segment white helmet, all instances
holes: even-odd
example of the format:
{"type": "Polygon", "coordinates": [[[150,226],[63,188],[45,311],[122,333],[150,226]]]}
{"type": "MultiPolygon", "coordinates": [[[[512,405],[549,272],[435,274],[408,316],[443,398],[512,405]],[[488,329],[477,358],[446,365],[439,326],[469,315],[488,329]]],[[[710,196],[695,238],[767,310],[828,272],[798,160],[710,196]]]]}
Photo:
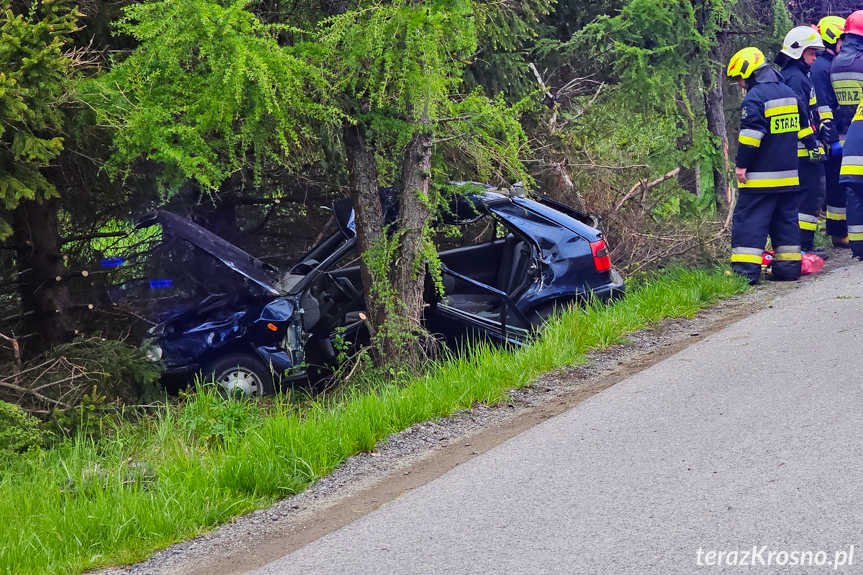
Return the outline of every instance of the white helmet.
{"type": "Polygon", "coordinates": [[[816,30],[808,26],[799,26],[794,28],[786,35],[781,52],[786,55],[795,60],[799,60],[802,56],[803,52],[805,48],[813,48],[817,50],[821,50],[825,49],[822,39],[816,30]]]}

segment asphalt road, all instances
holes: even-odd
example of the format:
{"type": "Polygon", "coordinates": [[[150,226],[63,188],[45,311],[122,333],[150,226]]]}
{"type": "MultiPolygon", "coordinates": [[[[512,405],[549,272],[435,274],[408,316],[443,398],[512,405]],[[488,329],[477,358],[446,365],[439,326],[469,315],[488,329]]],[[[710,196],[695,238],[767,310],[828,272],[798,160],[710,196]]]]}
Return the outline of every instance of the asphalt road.
{"type": "Polygon", "coordinates": [[[863,573],[863,352],[863,264],[835,271],[781,298],[772,306],[692,346],[367,515],[257,571],[256,575],[331,574],[571,574],[812,573],[863,573]]]}

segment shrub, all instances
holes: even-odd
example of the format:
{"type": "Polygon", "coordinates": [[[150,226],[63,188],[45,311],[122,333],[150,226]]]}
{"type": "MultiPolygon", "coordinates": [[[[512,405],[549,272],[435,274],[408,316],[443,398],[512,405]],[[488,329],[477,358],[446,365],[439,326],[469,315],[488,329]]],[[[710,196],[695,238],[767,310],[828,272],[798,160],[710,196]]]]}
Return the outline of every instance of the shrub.
{"type": "Polygon", "coordinates": [[[43,444],[43,434],[40,428],[39,420],[27,414],[21,408],[0,400],[0,451],[21,453],[38,448],[43,444]]]}

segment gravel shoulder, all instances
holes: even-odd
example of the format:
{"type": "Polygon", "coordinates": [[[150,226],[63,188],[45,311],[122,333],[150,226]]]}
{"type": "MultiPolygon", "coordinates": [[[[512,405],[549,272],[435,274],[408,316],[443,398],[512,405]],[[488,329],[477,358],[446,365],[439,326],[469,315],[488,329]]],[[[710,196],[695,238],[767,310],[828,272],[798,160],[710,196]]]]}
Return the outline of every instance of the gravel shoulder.
{"type": "Polygon", "coordinates": [[[769,282],[741,296],[720,302],[689,319],[670,319],[631,335],[627,343],[589,354],[586,363],[545,374],[525,388],[511,391],[510,401],[494,407],[479,406],[447,418],[414,425],[379,444],[373,452],[355,455],[307,490],[267,508],[240,517],[208,534],[167,547],[140,564],[97,571],[96,575],[230,575],[250,572],[346,525],[382,505],[426,483],[499,444],[698,341],[766,307],[770,307],[777,298],[852,262],[848,250],[833,250],[823,272],[790,284],[769,282]]]}

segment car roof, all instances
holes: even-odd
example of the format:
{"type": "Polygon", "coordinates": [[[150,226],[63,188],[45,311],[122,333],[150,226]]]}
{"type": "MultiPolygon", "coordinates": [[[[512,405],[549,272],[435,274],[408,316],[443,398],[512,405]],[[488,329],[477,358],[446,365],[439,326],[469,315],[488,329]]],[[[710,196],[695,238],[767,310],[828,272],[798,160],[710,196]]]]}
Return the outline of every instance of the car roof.
{"type": "MultiPolygon", "coordinates": [[[[511,195],[498,188],[471,182],[471,184],[482,186],[485,190],[469,196],[478,209],[494,212],[499,211],[505,206],[514,205],[537,214],[554,223],[591,241],[595,241],[602,237],[600,230],[572,216],[581,213],[566,206],[562,206],[574,215],[567,214],[555,207],[556,202],[549,201],[542,198],[537,200],[521,195],[511,195]]],[[[591,216],[583,214],[585,219],[596,220],[591,216]]],[[[508,220],[512,221],[511,216],[508,220]]],[[[535,229],[533,233],[537,233],[535,229]]]]}

